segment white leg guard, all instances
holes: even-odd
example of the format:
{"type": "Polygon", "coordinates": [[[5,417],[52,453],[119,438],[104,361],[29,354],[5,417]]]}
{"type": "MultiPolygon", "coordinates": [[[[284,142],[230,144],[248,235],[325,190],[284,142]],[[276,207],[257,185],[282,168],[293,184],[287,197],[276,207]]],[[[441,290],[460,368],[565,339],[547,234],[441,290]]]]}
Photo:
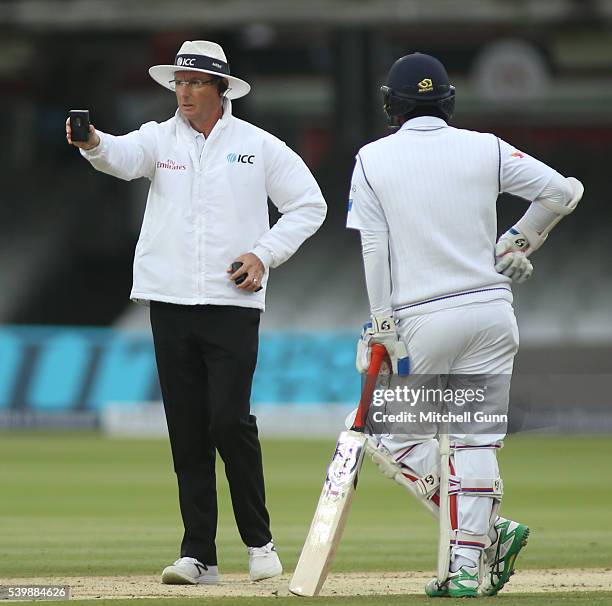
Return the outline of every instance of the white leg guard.
{"type": "Polygon", "coordinates": [[[392,454],[383,443],[376,448],[369,440],[366,446],[366,452],[384,475],[393,480],[410,492],[433,516],[438,517],[437,493],[439,486],[439,461],[437,440],[432,439],[425,442],[404,446],[392,454]]]}
{"type": "Polygon", "coordinates": [[[491,543],[489,536],[491,521],[495,519],[503,493],[503,483],[499,475],[499,470],[495,451],[501,445],[495,444],[479,447],[454,444],[452,448],[452,457],[449,484],[449,495],[451,514],[451,559],[462,558],[483,566],[483,552],[491,543]]]}
{"type": "MultiPolygon", "coordinates": [[[[438,586],[442,586],[446,580],[447,568],[457,570],[463,565],[478,566],[481,580],[484,574],[484,550],[492,544],[489,535],[491,521],[495,519],[503,491],[503,484],[500,477],[495,450],[501,447],[501,443],[479,446],[472,446],[454,443],[449,445],[449,457],[442,456],[442,465],[448,459],[448,473],[442,473],[440,491],[441,506],[439,510],[445,514],[440,516],[440,534],[438,560],[438,586]],[[448,476],[447,489],[442,485],[448,476]],[[444,492],[448,495],[443,507],[444,492]]],[[[443,444],[448,438],[441,435],[440,442],[441,456],[445,449],[443,444]]]]}

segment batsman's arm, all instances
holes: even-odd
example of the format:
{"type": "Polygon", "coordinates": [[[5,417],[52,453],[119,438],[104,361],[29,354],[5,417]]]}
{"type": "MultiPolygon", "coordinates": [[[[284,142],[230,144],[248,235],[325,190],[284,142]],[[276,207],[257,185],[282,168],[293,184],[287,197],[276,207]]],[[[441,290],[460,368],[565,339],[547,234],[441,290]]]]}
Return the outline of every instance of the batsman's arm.
{"type": "Polygon", "coordinates": [[[361,235],[367,289],[371,310],[371,326],[365,326],[357,348],[356,366],[359,373],[366,370],[369,360],[369,346],[373,343],[380,343],[384,345],[389,355],[393,372],[400,374],[409,374],[408,357],[404,343],[398,339],[391,310],[391,281],[389,259],[389,247],[388,224],[385,213],[371,181],[366,174],[367,170],[362,159],[358,153],[351,182],[346,226],[350,229],[358,229],[361,235]]]}
{"type": "Polygon", "coordinates": [[[565,178],[557,174],[546,187],[540,196],[534,200],[524,215],[506,235],[512,239],[516,248],[518,248],[517,242],[522,235],[526,241],[521,241],[524,252],[530,254],[541,247],[554,227],[567,215],[574,211],[585,190],[580,181],[572,177],[565,178]]]}
{"type": "Polygon", "coordinates": [[[391,316],[391,276],[389,258],[389,246],[388,225],[385,213],[368,177],[367,178],[362,158],[357,154],[350,187],[346,227],[350,229],[355,229],[360,231],[366,283],[371,312],[372,316],[391,316]]]}
{"type": "Polygon", "coordinates": [[[532,201],[531,205],[521,219],[499,239],[505,242],[509,250],[524,252],[527,256],[542,246],[548,235],[563,217],[573,212],[583,195],[584,187],[580,181],[572,177],[567,178],[540,161],[514,148],[502,140],[498,140],[500,157],[500,191],[510,193],[532,201]]]}
{"type": "Polygon", "coordinates": [[[389,241],[387,232],[364,230],[360,232],[361,236],[362,252],[364,267],[367,292],[372,316],[392,316],[391,299],[391,273],[389,261],[389,241]]]}

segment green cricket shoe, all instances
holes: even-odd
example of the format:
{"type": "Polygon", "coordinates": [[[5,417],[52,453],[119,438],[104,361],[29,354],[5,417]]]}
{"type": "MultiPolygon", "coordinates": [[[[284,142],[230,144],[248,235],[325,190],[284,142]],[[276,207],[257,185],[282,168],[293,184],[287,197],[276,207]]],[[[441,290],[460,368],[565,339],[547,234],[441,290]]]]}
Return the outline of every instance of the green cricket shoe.
{"type": "Polygon", "coordinates": [[[497,539],[490,547],[485,550],[485,577],[479,592],[484,596],[495,596],[505,585],[514,573],[516,559],[522,549],[527,543],[531,530],[525,525],[503,518],[499,517],[494,525],[498,534],[497,539]]]}
{"type": "Polygon", "coordinates": [[[441,597],[449,597],[448,588],[447,584],[445,582],[441,587],[439,584],[437,578],[433,578],[426,584],[425,588],[425,592],[428,597],[436,598],[441,597]]]}
{"type": "Polygon", "coordinates": [[[452,597],[456,598],[463,597],[478,597],[479,575],[478,567],[474,567],[462,566],[458,571],[449,573],[449,578],[441,587],[436,579],[433,579],[428,582],[425,588],[426,595],[429,597],[452,597]]]}
{"type": "Polygon", "coordinates": [[[461,566],[457,572],[450,572],[448,582],[448,596],[456,598],[463,597],[478,597],[478,588],[480,583],[479,578],[479,571],[477,566],[473,567],[465,566],[461,566]]]}

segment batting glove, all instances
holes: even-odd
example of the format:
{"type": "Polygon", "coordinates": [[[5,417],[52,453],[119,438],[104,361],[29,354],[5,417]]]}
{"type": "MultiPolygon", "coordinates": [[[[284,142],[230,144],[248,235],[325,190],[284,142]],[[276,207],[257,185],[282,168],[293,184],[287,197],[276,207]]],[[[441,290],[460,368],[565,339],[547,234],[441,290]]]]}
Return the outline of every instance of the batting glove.
{"type": "Polygon", "coordinates": [[[381,344],[386,348],[392,367],[392,372],[401,376],[407,376],[409,373],[409,360],[406,347],[397,334],[394,319],[390,316],[372,316],[371,321],[364,325],[357,347],[356,364],[357,371],[362,374],[366,372],[369,366],[370,360],[370,349],[371,345],[376,343],[381,344]]]}
{"type": "Polygon", "coordinates": [[[513,283],[522,283],[531,277],[533,270],[533,265],[527,257],[524,251],[528,248],[529,244],[524,235],[519,232],[516,228],[512,228],[500,237],[495,249],[495,270],[500,273],[512,279],[513,283]]]}

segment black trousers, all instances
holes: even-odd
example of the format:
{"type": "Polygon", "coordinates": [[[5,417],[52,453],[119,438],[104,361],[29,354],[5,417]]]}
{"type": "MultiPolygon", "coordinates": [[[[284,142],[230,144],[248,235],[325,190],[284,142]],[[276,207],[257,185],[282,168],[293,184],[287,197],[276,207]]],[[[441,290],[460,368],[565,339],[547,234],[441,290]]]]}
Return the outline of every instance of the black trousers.
{"type": "Polygon", "coordinates": [[[265,504],[265,492],[261,451],[255,417],[250,414],[250,392],[257,358],[260,311],[252,308],[208,305],[186,306],[152,301],[150,314],[158,371],[170,438],[174,467],[178,481],[180,508],[185,531],[181,546],[181,557],[193,557],[206,564],[217,565],[215,540],[217,524],[217,504],[215,470],[215,456],[218,451],[224,463],[236,521],[241,538],[247,546],[259,547],[271,541],[269,517],[265,504]]]}

